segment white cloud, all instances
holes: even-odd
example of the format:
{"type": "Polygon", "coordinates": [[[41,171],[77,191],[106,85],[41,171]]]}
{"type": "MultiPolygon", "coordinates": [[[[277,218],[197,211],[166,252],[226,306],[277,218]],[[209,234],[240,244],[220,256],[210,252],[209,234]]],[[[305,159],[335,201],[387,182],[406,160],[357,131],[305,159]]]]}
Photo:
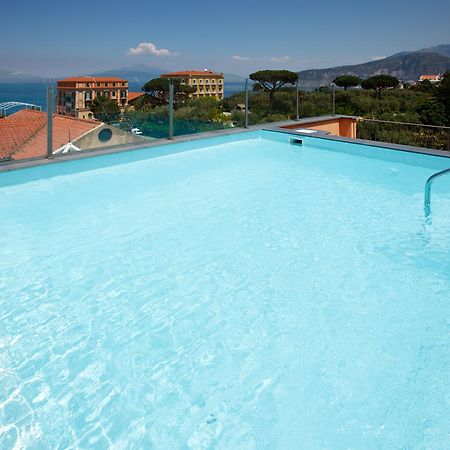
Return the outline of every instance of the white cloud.
{"type": "Polygon", "coordinates": [[[290,60],[292,59],[288,56],[283,56],[277,57],[273,56],[275,57],[270,57],[270,61],[273,62],[277,63],[281,62],[285,62],[290,60]]]}
{"type": "Polygon", "coordinates": [[[380,59],[384,59],[387,57],[383,56],[374,56],[370,58],[373,61],[382,60],[380,59]]]}
{"type": "Polygon", "coordinates": [[[242,61],[265,62],[269,62],[278,64],[281,63],[289,61],[290,62],[296,62],[289,56],[263,56],[252,58],[245,56],[234,55],[230,58],[236,61],[242,61]]]}
{"type": "Polygon", "coordinates": [[[134,48],[130,48],[128,52],[129,55],[135,55],[133,56],[139,55],[150,54],[156,56],[175,56],[179,54],[171,52],[169,50],[164,48],[158,49],[153,43],[147,42],[143,42],[138,44],[138,46],[134,48]]]}
{"type": "Polygon", "coordinates": [[[290,56],[272,56],[252,57],[242,56],[236,55],[232,55],[231,60],[242,61],[265,62],[277,63],[281,63],[289,61],[290,62],[294,62],[290,56]]]}

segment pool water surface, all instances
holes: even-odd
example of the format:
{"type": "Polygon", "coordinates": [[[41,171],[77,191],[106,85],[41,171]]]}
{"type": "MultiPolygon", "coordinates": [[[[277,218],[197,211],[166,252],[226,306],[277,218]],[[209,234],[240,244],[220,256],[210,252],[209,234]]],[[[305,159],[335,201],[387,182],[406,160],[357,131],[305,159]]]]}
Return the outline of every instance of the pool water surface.
{"type": "Polygon", "coordinates": [[[0,174],[0,281],[0,448],[235,449],[449,449],[450,417],[450,176],[433,185],[432,224],[425,224],[423,213],[423,187],[430,174],[450,166],[448,159],[305,137],[302,146],[290,145],[287,134],[261,131],[229,137],[165,146],[176,151],[149,158],[159,150],[138,151],[0,174]]]}

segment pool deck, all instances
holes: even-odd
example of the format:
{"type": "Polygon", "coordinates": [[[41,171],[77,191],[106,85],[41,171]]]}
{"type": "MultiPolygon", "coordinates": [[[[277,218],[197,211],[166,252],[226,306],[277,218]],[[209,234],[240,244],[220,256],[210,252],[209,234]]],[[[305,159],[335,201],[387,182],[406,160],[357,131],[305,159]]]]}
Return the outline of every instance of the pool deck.
{"type": "Polygon", "coordinates": [[[99,149],[92,149],[70,154],[56,155],[52,158],[38,158],[6,161],[0,162],[0,172],[4,172],[40,166],[60,163],[62,162],[118,153],[146,148],[151,148],[184,142],[188,142],[217,137],[238,134],[255,131],[264,130],[293,135],[306,136],[321,139],[365,145],[375,147],[421,154],[450,158],[450,152],[441,150],[410,146],[366,140],[354,138],[347,138],[320,132],[315,133],[296,131],[292,129],[283,129],[282,127],[297,125],[301,128],[305,124],[315,121],[325,121],[340,118],[347,118],[352,116],[335,115],[337,116],[328,116],[310,117],[297,120],[292,120],[274,123],[268,123],[250,126],[247,128],[238,127],[195,134],[183,135],[170,140],[166,138],[155,139],[144,144],[125,146],[118,146],[99,149]]]}

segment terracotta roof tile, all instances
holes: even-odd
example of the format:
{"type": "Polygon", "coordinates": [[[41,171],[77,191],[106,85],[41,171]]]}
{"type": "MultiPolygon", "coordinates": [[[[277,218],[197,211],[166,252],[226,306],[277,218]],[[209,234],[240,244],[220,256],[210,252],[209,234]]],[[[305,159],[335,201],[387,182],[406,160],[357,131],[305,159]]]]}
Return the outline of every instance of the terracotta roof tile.
{"type": "Polygon", "coordinates": [[[209,71],[191,71],[187,70],[189,71],[181,71],[162,74],[161,77],[165,77],[186,76],[218,76],[223,77],[223,73],[217,73],[207,70],[209,71]]]}
{"type": "MultiPolygon", "coordinates": [[[[35,110],[25,109],[0,120],[0,160],[9,158],[16,159],[23,159],[37,157],[46,155],[47,149],[47,118],[46,113],[35,110]]],[[[69,136],[72,141],[83,134],[99,126],[101,122],[94,120],[80,119],[55,114],[53,117],[53,151],[70,141],[69,136]]]]}
{"type": "Polygon", "coordinates": [[[422,75],[421,74],[420,79],[425,80],[434,80],[438,78],[440,76],[438,75],[422,75]]]}
{"type": "Polygon", "coordinates": [[[120,78],[116,77],[106,77],[86,76],[82,76],[80,77],[71,77],[59,80],[58,79],[58,83],[61,82],[127,82],[127,80],[125,79],[120,78]]]}
{"type": "Polygon", "coordinates": [[[142,92],[128,92],[128,102],[129,102],[145,94],[142,92]]]}

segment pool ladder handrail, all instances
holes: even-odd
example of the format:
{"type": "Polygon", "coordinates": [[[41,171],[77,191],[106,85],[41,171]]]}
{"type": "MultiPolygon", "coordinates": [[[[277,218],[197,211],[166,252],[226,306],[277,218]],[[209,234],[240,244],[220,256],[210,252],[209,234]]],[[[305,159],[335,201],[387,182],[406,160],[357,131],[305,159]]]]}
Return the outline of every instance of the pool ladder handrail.
{"type": "Polygon", "coordinates": [[[427,180],[425,186],[424,207],[425,217],[428,218],[431,214],[431,187],[434,180],[446,174],[450,174],[450,168],[448,168],[433,174],[427,180]]]}

